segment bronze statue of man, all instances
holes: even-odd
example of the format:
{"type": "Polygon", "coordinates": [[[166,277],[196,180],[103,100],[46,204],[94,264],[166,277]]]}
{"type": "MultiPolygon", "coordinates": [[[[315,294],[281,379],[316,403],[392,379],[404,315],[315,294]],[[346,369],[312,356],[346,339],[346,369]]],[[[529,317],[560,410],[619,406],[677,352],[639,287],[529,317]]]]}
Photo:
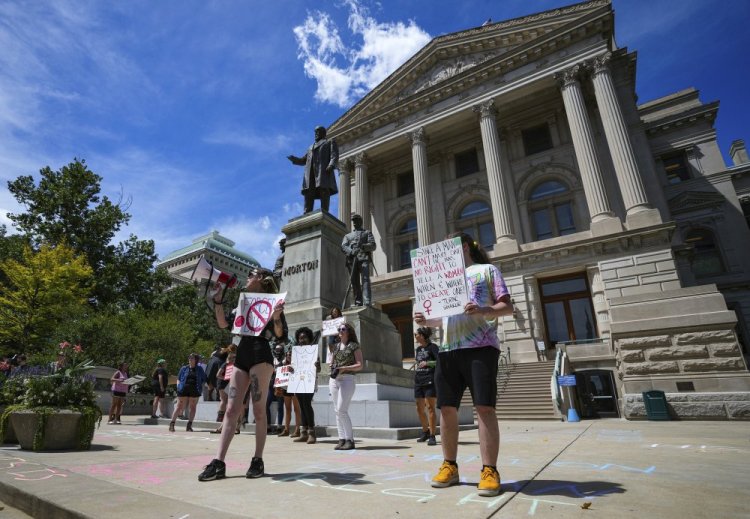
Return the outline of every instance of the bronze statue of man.
{"type": "Polygon", "coordinates": [[[280,287],[283,275],[283,271],[285,250],[286,238],[282,238],[278,243],[281,253],[277,258],[275,264],[273,272],[273,278],[276,283],[277,287],[280,287]]]}
{"type": "Polygon", "coordinates": [[[325,212],[329,212],[330,197],[338,192],[334,173],[338,160],[338,150],[335,140],[326,138],[326,130],[323,126],[319,126],[314,129],[315,141],[308,149],[305,157],[298,157],[291,155],[287,157],[293,164],[305,167],[301,192],[304,197],[304,214],[312,212],[315,199],[319,199],[321,208],[325,212]]]}
{"type": "Polygon", "coordinates": [[[344,236],[341,247],[342,251],[346,254],[346,265],[349,270],[355,306],[372,306],[369,268],[371,260],[371,253],[377,248],[372,231],[363,228],[363,219],[359,214],[352,215],[353,230],[344,236]]]}

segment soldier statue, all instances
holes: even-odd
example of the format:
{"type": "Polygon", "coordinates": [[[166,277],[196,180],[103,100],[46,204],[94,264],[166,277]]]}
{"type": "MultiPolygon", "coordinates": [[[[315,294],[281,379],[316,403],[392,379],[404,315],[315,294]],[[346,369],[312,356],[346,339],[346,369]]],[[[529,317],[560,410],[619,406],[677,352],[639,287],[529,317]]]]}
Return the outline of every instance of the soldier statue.
{"type": "Polygon", "coordinates": [[[283,274],[284,259],[285,251],[286,238],[282,238],[278,243],[281,253],[277,258],[274,267],[273,273],[273,277],[277,287],[280,287],[281,282],[283,274]]]}
{"type": "Polygon", "coordinates": [[[354,227],[352,231],[344,236],[341,247],[342,251],[346,254],[346,264],[349,271],[355,306],[372,306],[369,269],[371,260],[371,253],[377,248],[372,231],[362,228],[363,220],[360,215],[354,214],[351,219],[354,227]]]}
{"type": "Polygon", "coordinates": [[[301,192],[304,197],[304,214],[312,212],[315,199],[319,199],[321,208],[325,212],[329,212],[330,197],[338,192],[334,173],[338,160],[338,149],[334,139],[326,139],[326,130],[323,126],[319,126],[314,129],[315,141],[308,149],[305,157],[298,157],[291,155],[287,157],[293,164],[305,167],[301,192]]]}

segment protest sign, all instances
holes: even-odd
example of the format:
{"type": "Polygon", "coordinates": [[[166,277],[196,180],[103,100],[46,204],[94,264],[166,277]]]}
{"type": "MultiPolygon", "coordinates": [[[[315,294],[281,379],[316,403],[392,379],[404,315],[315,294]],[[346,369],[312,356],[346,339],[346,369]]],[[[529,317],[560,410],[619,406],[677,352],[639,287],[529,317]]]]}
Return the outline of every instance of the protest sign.
{"type": "Polygon", "coordinates": [[[465,269],[461,239],[457,237],[451,239],[411,250],[411,261],[415,295],[415,311],[423,313],[428,320],[461,313],[469,299],[465,277],[465,269]]]}
{"type": "Polygon", "coordinates": [[[276,368],[274,377],[274,387],[287,387],[291,373],[290,365],[284,365],[276,368]]]}
{"type": "Polygon", "coordinates": [[[292,349],[292,364],[294,371],[289,377],[289,381],[287,391],[294,394],[301,393],[314,393],[317,373],[315,362],[318,358],[318,344],[313,345],[295,346],[292,349]]]}
{"type": "Polygon", "coordinates": [[[233,334],[257,336],[265,327],[272,316],[273,310],[277,303],[285,299],[286,292],[278,294],[252,293],[241,293],[236,311],[232,332],[233,334]]]}
{"type": "Polygon", "coordinates": [[[124,384],[129,385],[136,385],[143,381],[147,377],[139,375],[135,375],[135,376],[129,378],[121,382],[124,384]]]}
{"type": "Polygon", "coordinates": [[[338,327],[346,322],[344,317],[339,318],[326,320],[322,321],[322,336],[334,336],[338,334],[338,327]]]}

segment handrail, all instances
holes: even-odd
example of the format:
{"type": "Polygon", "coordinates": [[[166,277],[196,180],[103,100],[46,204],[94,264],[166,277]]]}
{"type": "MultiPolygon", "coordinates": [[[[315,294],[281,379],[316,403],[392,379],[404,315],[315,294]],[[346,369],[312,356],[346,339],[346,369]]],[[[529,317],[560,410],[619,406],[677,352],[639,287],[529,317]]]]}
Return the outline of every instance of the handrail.
{"type": "Polygon", "coordinates": [[[563,348],[556,348],[555,363],[553,373],[550,382],[551,395],[557,406],[559,412],[562,414],[562,407],[563,403],[560,388],[557,382],[557,378],[561,373],[563,366],[565,352],[564,352],[563,348]]]}

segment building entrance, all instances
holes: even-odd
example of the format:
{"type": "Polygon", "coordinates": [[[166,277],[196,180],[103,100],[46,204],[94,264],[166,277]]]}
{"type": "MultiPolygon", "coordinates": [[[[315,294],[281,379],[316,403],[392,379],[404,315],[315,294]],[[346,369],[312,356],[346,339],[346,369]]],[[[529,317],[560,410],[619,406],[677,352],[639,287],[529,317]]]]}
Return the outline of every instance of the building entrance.
{"type": "Polygon", "coordinates": [[[582,418],[614,418],[619,417],[616,388],[615,386],[613,372],[608,370],[588,370],[576,372],[576,383],[578,406],[582,418]]]}

